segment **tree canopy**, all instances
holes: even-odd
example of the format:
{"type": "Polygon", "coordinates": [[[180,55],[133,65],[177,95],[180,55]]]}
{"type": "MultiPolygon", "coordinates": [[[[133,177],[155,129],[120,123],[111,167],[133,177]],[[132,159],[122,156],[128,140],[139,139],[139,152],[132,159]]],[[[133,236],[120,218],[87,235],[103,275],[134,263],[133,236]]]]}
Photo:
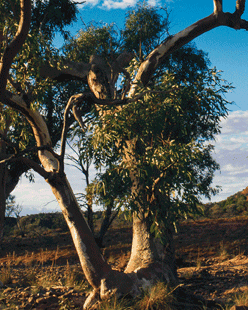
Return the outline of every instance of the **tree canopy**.
{"type": "MultiPolygon", "coordinates": [[[[221,82],[216,71],[206,69],[179,72],[185,65],[178,66],[171,55],[196,37],[219,26],[248,30],[248,22],[242,19],[245,7],[245,0],[237,0],[235,13],[222,12],[222,0],[214,0],[214,10],[212,14],[176,34],[166,38],[143,58],[135,59],[135,53],[117,50],[113,57],[104,55],[92,55],[87,62],[76,62],[59,57],[51,60],[49,53],[45,63],[41,64],[40,77],[61,81],[78,80],[89,85],[82,88],[82,93],[75,94],[69,98],[65,108],[61,136],[60,154],[55,152],[50,132],[43,114],[42,104],[37,100],[34,105],[30,99],[29,87],[22,82],[19,89],[9,78],[13,72],[11,70],[23,47],[30,51],[25,45],[31,28],[31,0],[20,0],[20,18],[16,30],[1,50],[0,77],[0,99],[3,105],[16,110],[24,116],[28,122],[36,142],[35,152],[39,159],[40,164],[29,157],[29,148],[22,152],[12,145],[16,152],[0,161],[0,169],[10,162],[20,161],[40,174],[50,186],[59,204],[70,231],[85,275],[93,290],[85,302],[84,308],[89,309],[99,301],[106,299],[115,293],[118,297],[129,295],[136,297],[144,288],[162,280],[173,285],[178,283],[174,260],[171,233],[171,226],[163,227],[169,243],[165,255],[160,255],[153,238],[152,230],[160,226],[159,220],[173,210],[187,213],[196,200],[198,193],[209,194],[212,171],[217,167],[209,154],[211,147],[205,144],[219,129],[219,117],[226,113],[222,95],[229,87],[221,82]],[[115,271],[104,259],[82,214],[64,171],[64,163],[66,139],[73,115],[83,129],[85,127],[83,115],[92,109],[96,112],[98,130],[95,134],[97,144],[102,145],[106,142],[106,151],[99,160],[113,157],[131,180],[131,193],[133,200],[133,239],[130,259],[124,272],[115,271]],[[118,87],[119,77],[123,78],[122,87],[118,87]],[[154,127],[156,136],[153,137],[151,131],[154,127]],[[151,116],[152,129],[147,118],[151,116]],[[101,136],[105,129],[106,135],[101,136]],[[182,203],[179,207],[178,198],[182,203]]],[[[1,146],[7,141],[1,137],[1,146]]],[[[204,62],[203,58],[195,67],[204,62]]],[[[3,41],[3,31],[0,37],[3,41]]]]}
{"type": "MultiPolygon", "coordinates": [[[[143,96],[127,105],[109,108],[99,106],[94,110],[95,118],[91,118],[87,130],[79,141],[80,149],[80,159],[84,158],[84,154],[91,157],[96,167],[106,166],[107,170],[103,179],[107,187],[116,185],[115,172],[128,184],[129,190],[123,190],[123,196],[129,201],[125,206],[133,212],[141,209],[151,220],[152,230],[162,236],[164,227],[181,219],[199,212],[197,205],[203,195],[209,197],[217,191],[211,187],[214,172],[219,166],[212,157],[213,147],[210,143],[220,131],[220,119],[227,115],[225,93],[229,91],[231,86],[221,79],[221,73],[215,69],[210,69],[210,62],[206,54],[191,44],[180,49],[162,63],[161,68],[146,88],[139,86],[139,91],[143,96]]],[[[126,69],[128,73],[122,75],[122,85],[127,84],[127,76],[133,77],[137,71],[142,58],[147,56],[152,48],[148,43],[159,41],[161,33],[168,31],[168,21],[160,16],[155,9],[143,4],[128,13],[124,29],[118,38],[113,25],[91,25],[80,31],[76,37],[65,47],[65,53],[73,60],[82,61],[85,56],[85,51],[93,51],[95,46],[97,53],[105,58],[120,54],[123,47],[122,42],[136,52],[137,56],[126,69]],[[144,27],[145,37],[132,35],[137,29],[137,25],[144,27]],[[152,33],[146,32],[145,29],[152,29],[152,33]],[[151,27],[155,23],[159,27],[151,27]]],[[[119,88],[124,89],[120,84],[119,88]]]]}

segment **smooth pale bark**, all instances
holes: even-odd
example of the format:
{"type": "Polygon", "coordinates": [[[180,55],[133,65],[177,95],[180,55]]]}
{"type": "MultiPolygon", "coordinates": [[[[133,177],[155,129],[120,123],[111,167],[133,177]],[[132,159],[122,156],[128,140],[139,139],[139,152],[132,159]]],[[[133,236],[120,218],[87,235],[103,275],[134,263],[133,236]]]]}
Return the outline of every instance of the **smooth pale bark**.
{"type": "MultiPolygon", "coordinates": [[[[149,54],[144,62],[140,66],[134,80],[131,83],[131,87],[128,93],[128,98],[133,98],[136,94],[138,85],[141,83],[145,86],[149,81],[157,68],[163,61],[167,57],[174,52],[197,37],[217,27],[224,26],[237,30],[241,29],[248,30],[248,22],[240,18],[244,12],[245,6],[245,0],[236,0],[236,9],[234,13],[222,12],[222,0],[214,0],[214,10],[212,14],[200,20],[174,35],[167,38],[156,48],[149,54]]],[[[50,76],[59,77],[63,80],[68,78],[68,71],[70,68],[72,76],[77,78],[82,74],[82,70],[72,63],[67,65],[66,69],[59,70],[50,68],[52,72],[50,76]]],[[[93,69],[88,80],[91,88],[97,98],[104,98],[108,97],[105,92],[107,88],[103,91],[104,83],[96,84],[96,75],[93,69]]],[[[131,53],[126,53],[127,57],[122,56],[125,61],[123,63],[117,59],[117,62],[112,63],[120,70],[114,70],[118,73],[124,69],[133,56],[131,53]],[[117,65],[120,62],[122,70],[117,65]]],[[[114,80],[109,79],[107,87],[111,88],[110,94],[113,94],[113,82],[115,82],[118,75],[116,73],[114,80]]],[[[104,66],[98,62],[97,65],[102,70],[104,66]]],[[[108,69],[104,74],[107,80],[108,76],[108,69]]],[[[44,71],[44,76],[49,76],[48,72],[44,71]]],[[[90,72],[86,70],[84,76],[90,72]]],[[[88,66],[85,63],[84,66],[88,66]]]]}
{"type": "Polygon", "coordinates": [[[147,84],[157,68],[163,61],[167,57],[174,52],[197,37],[217,27],[222,26],[226,26],[235,29],[243,29],[248,30],[248,22],[240,19],[237,15],[238,15],[237,10],[234,14],[228,13],[223,13],[221,9],[222,9],[222,5],[220,5],[220,1],[214,1],[216,8],[213,14],[209,15],[209,16],[200,20],[188,27],[174,35],[170,36],[155,49],[150,53],[146,59],[141,65],[133,82],[129,93],[129,97],[133,97],[135,95],[139,83],[142,82],[143,85],[147,85],[147,84]]]}
{"type": "MultiPolygon", "coordinates": [[[[149,202],[145,193],[143,184],[139,177],[139,173],[132,168],[130,172],[130,176],[132,181],[132,195],[134,199],[138,197],[136,201],[137,211],[133,213],[133,234],[131,256],[125,271],[127,273],[135,272],[140,276],[144,276],[148,279],[148,273],[152,284],[157,280],[162,280],[173,285],[177,285],[177,272],[174,264],[170,263],[175,261],[175,252],[165,252],[161,253],[161,248],[156,246],[154,238],[150,231],[151,223],[148,210],[149,206],[149,202]],[[158,247],[160,251],[158,252],[158,247]]],[[[130,142],[126,151],[125,161],[130,161],[135,160],[135,143],[130,142]]],[[[170,236],[171,246],[173,243],[173,235],[170,236]]],[[[134,165],[130,164],[130,167],[136,166],[134,162],[134,165]]],[[[159,244],[159,239],[155,241],[159,244]]]]}
{"type": "Polygon", "coordinates": [[[92,233],[82,213],[71,188],[65,175],[61,176],[55,173],[50,178],[46,180],[50,185],[55,196],[59,204],[66,221],[70,230],[73,240],[75,246],[77,250],[79,258],[87,279],[93,288],[99,288],[101,283],[101,279],[105,277],[105,275],[109,273],[111,269],[102,256],[97,245],[96,244],[92,233]]]}
{"type": "Polygon", "coordinates": [[[145,268],[159,260],[159,258],[156,247],[153,241],[153,238],[150,232],[149,222],[147,217],[146,219],[142,213],[133,213],[133,236],[132,243],[131,256],[127,266],[125,272],[129,273],[130,272],[134,272],[140,268],[145,268]]]}

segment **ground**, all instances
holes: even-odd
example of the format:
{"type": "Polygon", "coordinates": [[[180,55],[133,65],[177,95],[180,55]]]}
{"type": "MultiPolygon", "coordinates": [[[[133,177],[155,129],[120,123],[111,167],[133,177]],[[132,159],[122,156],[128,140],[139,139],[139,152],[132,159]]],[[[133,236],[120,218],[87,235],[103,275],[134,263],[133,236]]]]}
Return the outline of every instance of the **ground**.
{"type": "MultiPolygon", "coordinates": [[[[84,278],[69,232],[64,232],[59,229],[49,229],[32,236],[23,236],[9,237],[4,239],[0,256],[0,279],[5,284],[0,290],[0,309],[81,309],[86,293],[89,288],[84,278]]],[[[240,218],[189,221],[181,223],[179,230],[175,237],[177,261],[180,287],[190,293],[221,304],[223,309],[229,309],[234,304],[248,304],[248,217],[238,217],[240,218]]],[[[104,256],[113,267],[120,270],[124,269],[130,255],[131,237],[131,229],[129,224],[118,227],[113,227],[105,239],[105,246],[102,250],[104,256]]]]}

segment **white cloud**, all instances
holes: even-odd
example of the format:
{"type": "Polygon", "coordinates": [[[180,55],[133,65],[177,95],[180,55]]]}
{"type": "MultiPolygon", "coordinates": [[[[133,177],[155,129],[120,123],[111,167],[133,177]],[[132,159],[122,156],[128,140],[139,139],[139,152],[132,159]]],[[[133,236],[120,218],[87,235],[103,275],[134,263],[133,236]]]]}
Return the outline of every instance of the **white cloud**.
{"type": "Polygon", "coordinates": [[[136,0],[123,0],[119,1],[109,0],[104,0],[102,4],[103,9],[104,8],[111,9],[126,9],[126,8],[135,6],[137,2],[136,0]]]}
{"type": "Polygon", "coordinates": [[[98,5],[100,1],[98,0],[89,0],[83,1],[85,0],[80,0],[76,2],[81,4],[78,5],[81,6],[96,6],[98,5]]]}
{"type": "Polygon", "coordinates": [[[237,192],[242,190],[248,186],[248,131],[247,133],[248,125],[248,111],[236,111],[230,113],[228,117],[221,122],[222,130],[221,134],[216,137],[215,148],[213,156],[220,165],[220,172],[215,172],[214,182],[214,186],[218,185],[222,187],[222,190],[219,194],[212,198],[212,201],[219,201],[225,199],[231,195],[235,194],[237,192]]]}
{"type": "MultiPolygon", "coordinates": [[[[88,6],[96,6],[100,8],[111,10],[112,9],[126,9],[129,7],[134,7],[138,2],[138,0],[89,0],[83,1],[85,0],[79,0],[79,2],[82,3],[78,5],[88,6]]],[[[148,0],[147,3],[151,6],[159,6],[161,3],[161,1],[159,0],[148,0]]],[[[169,3],[174,2],[174,0],[166,0],[165,2],[169,3]]]]}
{"type": "Polygon", "coordinates": [[[247,131],[248,127],[247,127],[248,111],[233,111],[235,112],[231,112],[227,118],[222,120],[221,124],[222,128],[221,132],[223,133],[221,134],[230,134],[228,133],[237,134],[243,132],[243,133],[247,131]]]}

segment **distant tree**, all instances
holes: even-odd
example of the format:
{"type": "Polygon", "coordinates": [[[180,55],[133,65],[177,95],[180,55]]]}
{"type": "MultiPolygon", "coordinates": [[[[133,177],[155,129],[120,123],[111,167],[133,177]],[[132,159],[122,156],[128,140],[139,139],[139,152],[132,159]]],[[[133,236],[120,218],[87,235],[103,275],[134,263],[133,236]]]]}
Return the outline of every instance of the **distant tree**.
{"type": "MultiPolygon", "coordinates": [[[[151,285],[162,278],[167,282],[175,284],[173,273],[168,265],[156,259],[155,249],[150,242],[151,238],[150,231],[147,230],[147,218],[145,213],[138,217],[140,209],[136,203],[138,213],[134,226],[134,233],[133,244],[138,243],[137,257],[131,256],[131,262],[135,257],[135,264],[129,265],[125,272],[119,272],[111,268],[104,259],[84,218],[64,172],[64,161],[66,136],[71,108],[76,119],[83,123],[80,118],[86,104],[98,112],[98,106],[120,106],[120,115],[129,110],[129,105],[137,101],[139,106],[146,101],[146,95],[151,96],[156,95],[156,88],[149,89],[148,82],[153,82],[154,74],[167,57],[184,45],[203,33],[219,26],[226,26],[236,29],[248,29],[248,22],[241,19],[245,6],[245,0],[237,0],[235,13],[231,14],[222,12],[222,1],[214,0],[214,13],[199,21],[180,32],[162,41],[160,45],[153,49],[146,58],[137,68],[137,73],[133,76],[129,76],[126,69],[134,56],[127,52],[119,53],[107,62],[100,56],[90,57],[90,63],[77,63],[69,62],[63,59],[55,66],[44,65],[47,76],[61,79],[78,78],[84,83],[86,76],[90,91],[72,96],[69,100],[64,113],[64,125],[62,130],[60,154],[55,153],[52,147],[52,143],[47,125],[36,107],[31,105],[26,96],[26,89],[22,95],[13,89],[7,89],[8,74],[15,58],[22,49],[30,29],[31,13],[31,0],[20,0],[20,19],[16,33],[6,44],[2,52],[2,61],[0,65],[0,99],[3,104],[22,113],[29,123],[36,141],[36,153],[40,159],[40,164],[27,157],[28,151],[19,152],[17,147],[12,146],[16,153],[1,160],[1,164],[13,161],[20,161],[32,168],[42,176],[49,184],[61,208],[69,228],[83,269],[87,279],[93,288],[93,292],[89,295],[84,305],[85,309],[90,308],[99,300],[108,298],[113,294],[120,296],[126,295],[137,296],[143,288],[151,285]],[[115,85],[121,72],[127,80],[121,92],[116,90],[115,85]],[[141,245],[140,238],[145,241],[141,245]]],[[[175,159],[172,152],[171,158],[176,164],[179,155],[178,172],[184,172],[183,168],[191,167],[181,162],[180,152],[175,152],[178,154],[175,159]]],[[[166,91],[168,96],[178,95],[170,81],[166,91]]],[[[136,140],[132,139],[127,147],[137,147],[136,140]]],[[[160,99],[162,104],[166,100],[166,94],[160,99]]],[[[205,107],[206,115],[202,117],[209,117],[208,111],[205,107]]],[[[182,152],[187,153],[187,147],[183,147],[182,152]]],[[[178,183],[180,178],[178,174],[176,179],[178,183]]],[[[146,193],[144,189],[138,194],[146,193]]],[[[139,168],[138,163],[136,163],[135,169],[139,168]]],[[[177,151],[179,146],[174,144],[177,151]]],[[[201,110],[201,101],[198,106],[201,110]]],[[[157,120],[162,121],[159,115],[157,120]]],[[[173,141],[168,149],[173,146],[173,141]]],[[[167,80],[162,81],[166,84],[167,80]]],[[[138,114],[139,110],[134,111],[138,114]]],[[[153,154],[149,155],[154,158],[153,154]]],[[[159,152],[157,156],[161,156],[159,152]]]]}

